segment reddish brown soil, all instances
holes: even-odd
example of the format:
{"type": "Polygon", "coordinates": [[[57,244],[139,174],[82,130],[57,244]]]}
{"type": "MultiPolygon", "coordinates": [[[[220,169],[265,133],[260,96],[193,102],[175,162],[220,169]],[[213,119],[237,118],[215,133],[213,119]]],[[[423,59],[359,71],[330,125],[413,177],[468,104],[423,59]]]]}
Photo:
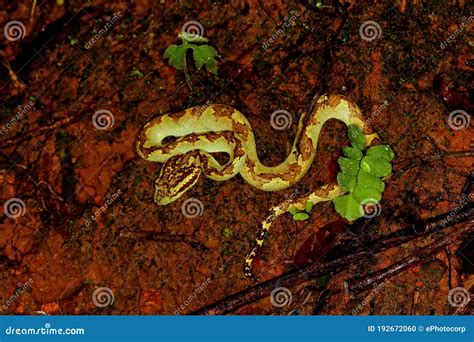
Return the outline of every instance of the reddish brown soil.
{"type": "MultiPolygon", "coordinates": [[[[411,164],[388,179],[376,230],[353,232],[349,226],[338,232],[338,239],[322,239],[328,252],[344,238],[359,242],[400,229],[409,214],[423,220],[459,207],[460,194],[474,163],[472,157],[440,158],[433,162],[416,164],[420,157],[473,149],[473,126],[454,131],[448,124],[448,115],[454,109],[472,110],[473,23],[465,27],[443,50],[439,45],[457,30],[472,10],[462,3],[387,1],[350,5],[346,22],[333,42],[328,42],[342,19],[332,8],[317,9],[310,1],[135,1],[131,3],[98,0],[85,5],[75,1],[59,5],[52,1],[39,1],[30,19],[31,1],[0,1],[0,28],[13,19],[24,23],[27,35],[19,41],[10,41],[0,34],[0,122],[5,126],[17,112],[17,107],[33,101],[33,107],[0,138],[0,203],[19,197],[26,205],[25,215],[12,219],[0,211],[0,306],[7,302],[31,277],[31,284],[1,313],[10,314],[185,314],[253,285],[242,273],[243,258],[255,238],[256,230],[267,209],[298,189],[303,192],[334,180],[340,148],[347,143],[345,126],[333,122],[325,129],[314,165],[299,185],[286,191],[267,193],[253,189],[239,177],[220,183],[203,179],[181,199],[169,206],[159,207],[153,202],[153,183],[161,165],[139,159],[134,147],[136,135],[141,126],[154,116],[208,103],[221,103],[234,106],[247,115],[255,131],[261,161],[273,166],[285,158],[294,140],[299,113],[306,111],[313,96],[321,90],[345,95],[360,106],[383,141],[396,151],[395,170],[411,164]],[[178,43],[177,36],[184,22],[198,19],[219,55],[218,76],[191,69],[194,92],[187,87],[183,73],[169,66],[162,54],[169,45],[178,43]],[[279,108],[290,111],[294,120],[289,130],[277,131],[270,126],[270,114],[279,108]],[[192,219],[184,217],[180,208],[185,198],[198,198],[205,206],[202,215],[192,219]],[[109,110],[116,120],[110,130],[96,130],[91,121],[96,110],[109,110]],[[382,35],[371,42],[361,39],[359,26],[370,19],[381,26],[382,35]],[[100,286],[113,290],[114,304],[102,308],[93,304],[93,292],[100,286]],[[119,9],[124,15],[88,50],[84,46],[119,9]],[[302,14],[266,50],[262,47],[286,20],[292,10],[302,14]],[[107,195],[119,194],[95,221],[86,221],[107,202],[107,195]],[[387,100],[386,109],[376,111],[387,100]]],[[[429,261],[393,277],[372,297],[370,291],[351,296],[343,293],[344,280],[387,266],[432,241],[430,237],[387,251],[364,261],[364,268],[349,268],[335,276],[317,279],[291,289],[293,299],[291,305],[275,309],[268,297],[238,310],[238,314],[348,314],[370,295],[370,305],[365,305],[358,314],[446,314],[454,312],[446,300],[450,287],[473,288],[471,237],[465,236],[429,261]]],[[[309,221],[296,223],[287,215],[277,220],[254,268],[264,279],[277,277],[292,267],[298,249],[325,224],[339,219],[331,204],[316,206],[309,221]]]]}

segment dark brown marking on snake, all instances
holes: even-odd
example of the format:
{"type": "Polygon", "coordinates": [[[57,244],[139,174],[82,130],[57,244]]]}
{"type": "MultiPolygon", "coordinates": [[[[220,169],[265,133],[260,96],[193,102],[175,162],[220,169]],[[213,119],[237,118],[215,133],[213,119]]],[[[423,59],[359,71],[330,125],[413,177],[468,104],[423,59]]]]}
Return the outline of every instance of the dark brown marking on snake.
{"type": "Polygon", "coordinates": [[[170,114],[169,117],[172,121],[176,122],[178,121],[184,116],[189,113],[189,110],[183,110],[183,111],[175,113],[174,112],[171,116],[170,114]]]}
{"type": "Polygon", "coordinates": [[[204,135],[208,141],[213,142],[221,138],[224,138],[232,142],[235,140],[235,135],[230,131],[222,131],[218,132],[214,132],[205,134],[204,135]]]}
{"type": "Polygon", "coordinates": [[[219,104],[213,106],[214,112],[216,117],[220,117],[231,118],[234,111],[234,108],[231,107],[226,105],[219,104]]]}
{"type": "Polygon", "coordinates": [[[209,105],[199,105],[201,106],[197,106],[193,107],[190,109],[191,115],[197,118],[201,116],[204,112],[204,111],[210,107],[209,105]]]}
{"type": "Polygon", "coordinates": [[[299,150],[299,153],[304,161],[310,159],[314,152],[313,144],[313,140],[305,133],[307,132],[304,132],[300,135],[299,140],[297,146],[299,150]]]}
{"type": "Polygon", "coordinates": [[[258,177],[267,181],[271,181],[275,178],[279,178],[291,184],[295,182],[297,180],[294,176],[294,175],[298,175],[302,172],[302,167],[297,163],[295,162],[288,165],[288,171],[283,173],[262,173],[258,174],[258,177]]]}
{"type": "Polygon", "coordinates": [[[246,125],[233,120],[232,123],[232,130],[237,134],[243,137],[243,139],[247,140],[249,137],[251,133],[250,128],[246,125]]]}
{"type": "Polygon", "coordinates": [[[326,100],[321,103],[321,106],[325,106],[329,105],[331,107],[336,108],[340,103],[343,98],[341,96],[337,95],[332,95],[325,99],[326,100]]]}
{"type": "Polygon", "coordinates": [[[183,137],[179,137],[174,141],[167,144],[163,146],[143,147],[143,138],[139,137],[137,143],[145,158],[148,158],[151,154],[156,152],[162,154],[169,154],[180,144],[184,141],[191,143],[191,144],[199,141],[199,134],[190,134],[183,137]]]}

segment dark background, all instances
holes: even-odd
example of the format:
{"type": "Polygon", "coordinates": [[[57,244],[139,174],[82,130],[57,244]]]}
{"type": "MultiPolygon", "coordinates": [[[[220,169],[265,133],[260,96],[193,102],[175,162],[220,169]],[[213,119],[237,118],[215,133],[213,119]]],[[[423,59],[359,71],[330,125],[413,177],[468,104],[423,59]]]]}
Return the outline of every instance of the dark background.
{"type": "MultiPolygon", "coordinates": [[[[366,248],[368,240],[387,235],[460,207],[462,191],[470,190],[467,178],[473,168],[473,124],[454,130],[448,119],[451,112],[462,109],[470,119],[473,107],[473,24],[462,26],[473,12],[463,1],[369,1],[319,5],[314,1],[86,1],[66,1],[62,4],[51,1],[25,1],[0,1],[0,123],[12,123],[0,137],[0,193],[2,206],[12,197],[23,201],[22,215],[13,218],[0,211],[0,304],[10,301],[1,314],[185,314],[253,285],[242,273],[242,262],[268,209],[297,189],[302,193],[334,180],[341,147],[347,144],[345,125],[333,122],[325,128],[314,165],[298,186],[281,192],[267,193],[253,189],[238,176],[221,184],[203,179],[177,202],[160,208],[153,201],[153,182],[161,165],[140,159],[133,148],[137,132],[151,117],[208,103],[221,103],[233,106],[245,114],[254,128],[260,160],[271,166],[283,161],[292,146],[300,113],[307,110],[314,96],[325,92],[343,94],[359,105],[385,144],[390,144],[396,153],[393,175],[387,180],[379,217],[359,221],[353,226],[319,229],[339,219],[331,204],[316,205],[309,221],[295,223],[288,214],[275,223],[254,269],[264,280],[279,276],[293,267],[297,250],[303,262],[342,255],[351,248],[366,248]],[[199,21],[210,44],[219,52],[218,76],[190,67],[193,91],[188,88],[183,73],[169,66],[162,54],[169,45],[179,43],[177,36],[183,25],[192,20],[199,21]],[[275,131],[268,120],[275,110],[289,110],[294,121],[288,130],[275,131]],[[204,205],[201,217],[185,218],[180,208],[185,198],[197,198],[204,205]],[[14,19],[24,24],[24,38],[15,41],[7,40],[2,29],[14,19]],[[108,130],[98,130],[92,123],[97,110],[108,110],[115,121],[108,130]],[[362,24],[373,20],[381,27],[375,40],[364,39],[358,31],[362,24]],[[96,305],[94,291],[107,287],[114,300],[105,306],[96,305]],[[119,10],[122,16],[87,50],[86,45],[119,10]],[[11,121],[29,100],[34,104],[15,121],[11,121]],[[304,241],[313,241],[315,253],[301,249],[304,241]],[[281,29],[293,13],[300,14],[293,24],[281,29]],[[275,33],[278,39],[264,47],[275,33]],[[94,221],[89,218],[100,209],[100,214],[94,221]],[[113,194],[120,194],[107,204],[113,194]]],[[[344,269],[291,287],[292,301],[279,309],[266,297],[235,312],[242,314],[350,314],[363,302],[358,314],[452,314],[458,312],[446,300],[451,287],[473,287],[472,235],[462,234],[424,261],[388,277],[377,292],[344,293],[344,281],[382,269],[432,243],[437,238],[472,223],[453,224],[438,232],[372,255],[344,269]]]]}

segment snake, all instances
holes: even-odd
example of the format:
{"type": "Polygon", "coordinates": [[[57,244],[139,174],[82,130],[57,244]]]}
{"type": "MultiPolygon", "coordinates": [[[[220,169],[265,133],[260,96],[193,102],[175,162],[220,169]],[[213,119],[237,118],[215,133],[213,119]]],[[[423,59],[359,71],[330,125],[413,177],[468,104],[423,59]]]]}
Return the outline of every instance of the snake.
{"type": "MultiPolygon", "coordinates": [[[[193,187],[202,175],[214,181],[225,181],[239,174],[245,182],[257,189],[265,191],[279,191],[290,187],[299,182],[309,169],[315,158],[322,129],[327,120],[336,119],[347,125],[357,125],[364,135],[367,147],[377,137],[365,119],[357,105],[342,95],[322,95],[316,101],[313,109],[309,114],[303,113],[299,118],[297,132],[289,154],[284,161],[274,167],[262,164],[258,156],[253,129],[245,115],[231,106],[220,104],[213,104],[197,106],[175,113],[160,115],[147,122],[139,131],[136,143],[136,149],[139,156],[149,162],[164,163],[154,183],[154,201],[159,205],[168,205],[176,200],[193,187]],[[220,162],[212,155],[216,153],[224,153],[228,155],[227,162],[220,162]]],[[[320,187],[302,196],[293,196],[270,208],[267,217],[261,222],[254,245],[245,257],[244,264],[244,275],[250,278],[258,279],[252,272],[253,262],[258,252],[262,247],[275,220],[291,208],[303,209],[306,202],[318,203],[330,201],[344,193],[335,181],[320,187]]]]}

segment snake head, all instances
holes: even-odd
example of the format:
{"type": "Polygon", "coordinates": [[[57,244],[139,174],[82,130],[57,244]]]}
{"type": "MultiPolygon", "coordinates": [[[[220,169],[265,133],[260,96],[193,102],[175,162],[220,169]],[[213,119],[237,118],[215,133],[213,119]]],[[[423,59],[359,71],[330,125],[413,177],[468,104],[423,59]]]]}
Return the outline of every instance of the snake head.
{"type": "Polygon", "coordinates": [[[166,205],[173,202],[192,187],[198,180],[202,172],[201,167],[199,151],[192,151],[184,154],[173,156],[165,162],[155,183],[155,195],[154,193],[155,202],[159,205],[166,205]]]}

